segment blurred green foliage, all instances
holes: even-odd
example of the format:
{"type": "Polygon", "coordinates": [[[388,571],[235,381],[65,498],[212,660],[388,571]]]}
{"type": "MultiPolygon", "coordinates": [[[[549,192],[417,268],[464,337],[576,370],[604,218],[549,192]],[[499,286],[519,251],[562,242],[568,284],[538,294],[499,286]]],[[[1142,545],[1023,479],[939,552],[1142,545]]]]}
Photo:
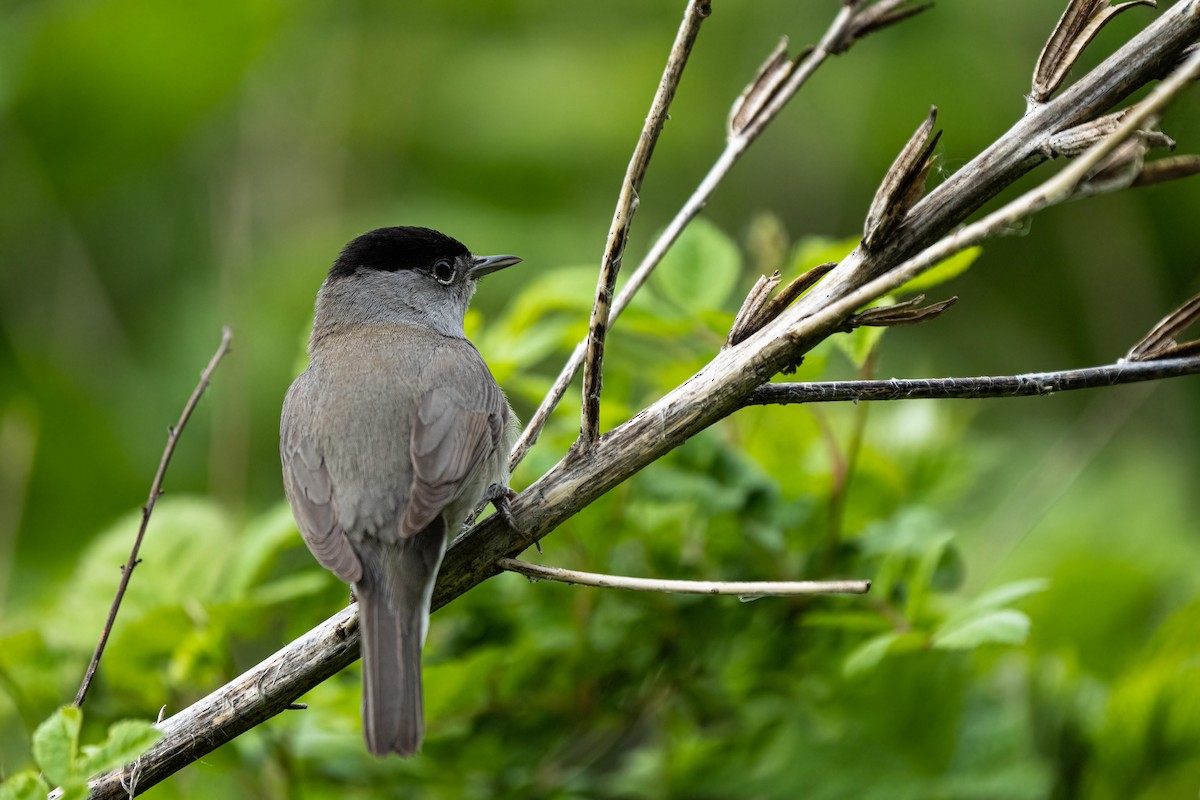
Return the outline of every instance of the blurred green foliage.
{"type": "MultiPolygon", "coordinates": [[[[485,252],[519,252],[527,263],[482,285],[468,328],[521,415],[526,418],[583,332],[616,189],[681,11],[681,3],[446,2],[440,4],[68,1],[12,3],[0,23],[0,167],[7,199],[0,234],[0,777],[68,779],[80,761],[35,751],[44,719],[60,721],[57,745],[104,740],[113,721],[174,712],[265,657],[345,603],[345,588],[311,561],[282,501],[276,451],[279,403],[300,363],[314,291],[340,245],[379,224],[430,224],[485,252]],[[54,711],[74,694],[117,582],[165,434],[225,323],[235,327],[235,345],[184,437],[81,726],[54,711]]],[[[1034,400],[747,409],[704,433],[593,505],[546,540],[546,563],[642,576],[718,579],[873,578],[867,598],[765,599],[651,596],[494,578],[436,614],[425,659],[429,739],[419,759],[374,761],[362,748],[357,667],[306,696],[309,709],[273,719],[156,788],[161,797],[369,797],[406,791],[432,797],[1150,798],[1193,795],[1200,784],[1199,612],[1196,385],[1185,381],[1034,400]]],[[[758,275],[780,267],[787,278],[851,245],[876,183],[933,100],[941,108],[943,170],[955,170],[1020,116],[1033,60],[1061,5],[1015,0],[1002,5],[945,3],[830,62],[740,165],[609,337],[602,424],[610,428],[689,376],[717,351],[742,296],[758,275]]],[[[1079,202],[1044,214],[1017,236],[996,241],[950,284],[920,290],[963,298],[951,313],[919,328],[838,336],[807,357],[796,376],[995,374],[1108,362],[1196,287],[1196,188],[1185,183],[1079,202]]],[[[817,38],[835,3],[715,3],[644,185],[627,263],[640,255],[717,153],[727,106],[782,33],[798,44],[817,38]]],[[[519,489],[558,460],[578,429],[573,393],[514,478],[519,489]]],[[[1163,122],[1185,151],[1200,141],[1199,106],[1187,97],[1163,122]]],[[[1093,64],[1147,19],[1133,11],[1101,33],[1086,60],[1093,64]]]]}
{"type": "Polygon", "coordinates": [[[36,728],[31,741],[33,754],[40,771],[28,770],[17,773],[0,785],[0,800],[42,800],[54,787],[61,788],[63,800],[80,800],[88,795],[87,781],[90,777],[131,763],[162,735],[149,720],[124,720],[113,723],[103,744],[80,746],[79,741],[83,715],[80,707],[63,706],[36,728]]]}

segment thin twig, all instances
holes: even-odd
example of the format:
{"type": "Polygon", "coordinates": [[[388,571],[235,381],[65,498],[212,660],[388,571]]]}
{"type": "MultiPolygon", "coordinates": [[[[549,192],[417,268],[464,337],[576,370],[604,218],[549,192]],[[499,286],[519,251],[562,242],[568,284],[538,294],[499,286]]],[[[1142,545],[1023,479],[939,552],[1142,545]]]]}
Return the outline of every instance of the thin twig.
{"type": "MultiPolygon", "coordinates": [[[[846,40],[862,3],[844,5],[822,37],[819,45],[807,51],[797,63],[788,80],[747,126],[727,138],[726,146],[699,184],[663,231],[618,293],[608,317],[607,326],[613,325],[687,226],[707,204],[712,195],[743,154],[777,116],[787,103],[830,55],[844,50],[852,41],[846,40]]],[[[536,441],[549,418],[560,402],[571,382],[584,364],[589,338],[579,343],[557,377],[552,387],[529,421],[510,453],[509,470],[516,468],[536,441]]],[[[585,408],[588,395],[585,389],[585,408]]]]}
{"type": "Polygon", "coordinates": [[[221,360],[229,352],[232,335],[230,328],[224,327],[218,348],[201,374],[199,382],[187,402],[176,425],[170,427],[167,442],[151,486],[148,499],[142,510],[142,519],[128,559],[122,570],[122,575],[99,640],[73,703],[76,707],[82,707],[97,669],[133,571],[139,562],[138,555],[153,510],[158,498],[163,492],[162,486],[166,471],[183,430],[209,383],[213,373],[221,360]]]}
{"type": "Polygon", "coordinates": [[[638,206],[640,189],[657,141],[668,115],[669,108],[702,23],[711,13],[711,0],[690,0],[687,7],[639,138],[625,175],[607,239],[589,325],[586,365],[583,384],[581,435],[584,444],[591,444],[599,435],[599,416],[603,353],[615,285],[622,261],[633,216],[638,206]]]}
{"type": "Polygon", "coordinates": [[[804,383],[767,383],[755,390],[746,398],[745,405],[753,405],[934,399],[970,399],[1048,395],[1060,392],[1163,379],[1200,373],[1200,357],[1140,362],[1125,361],[1096,367],[1005,376],[985,376],[958,378],[863,380],[804,383]]]}
{"type": "Polygon", "coordinates": [[[735,595],[744,597],[809,595],[814,594],[866,594],[872,583],[866,580],[774,582],[743,582],[646,579],[578,571],[540,565],[505,557],[498,562],[503,569],[524,575],[532,580],[548,580],[584,586],[667,593],[717,595],[735,595]]]}

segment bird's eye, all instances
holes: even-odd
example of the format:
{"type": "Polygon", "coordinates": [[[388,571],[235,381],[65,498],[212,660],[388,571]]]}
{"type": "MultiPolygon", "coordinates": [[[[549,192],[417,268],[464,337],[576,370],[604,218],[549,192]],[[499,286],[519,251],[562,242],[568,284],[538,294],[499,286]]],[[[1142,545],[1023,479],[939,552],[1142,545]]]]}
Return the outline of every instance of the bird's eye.
{"type": "Polygon", "coordinates": [[[432,270],[432,274],[439,283],[448,284],[452,282],[455,276],[455,269],[452,263],[444,258],[434,263],[432,270]]]}

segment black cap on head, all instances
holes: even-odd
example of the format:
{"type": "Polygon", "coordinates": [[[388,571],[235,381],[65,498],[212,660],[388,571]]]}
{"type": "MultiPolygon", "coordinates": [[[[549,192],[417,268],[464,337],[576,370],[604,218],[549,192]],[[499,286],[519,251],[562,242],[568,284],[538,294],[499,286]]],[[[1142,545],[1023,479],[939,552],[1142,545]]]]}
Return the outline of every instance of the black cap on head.
{"type": "Polygon", "coordinates": [[[394,272],[428,267],[440,258],[453,259],[470,253],[464,245],[451,237],[429,228],[409,226],[397,226],[377,229],[358,236],[345,247],[329,272],[329,279],[350,276],[360,269],[394,272]]]}

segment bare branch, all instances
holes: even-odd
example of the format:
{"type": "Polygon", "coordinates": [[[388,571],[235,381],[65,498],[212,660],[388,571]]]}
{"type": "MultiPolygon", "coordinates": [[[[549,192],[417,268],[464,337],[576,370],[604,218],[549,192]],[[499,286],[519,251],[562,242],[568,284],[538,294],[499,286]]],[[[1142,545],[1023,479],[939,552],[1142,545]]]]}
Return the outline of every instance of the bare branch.
{"type": "MultiPolygon", "coordinates": [[[[856,40],[852,27],[864,4],[861,0],[855,0],[844,5],[816,46],[803,51],[794,59],[784,63],[777,47],[751,83],[735,102],[732,117],[738,117],[740,127],[728,136],[725,148],[697,187],[663,231],[619,292],[612,306],[607,323],[611,327],[646,281],[685,228],[702,209],[733,166],[800,88],[831,55],[842,52],[856,40]],[[772,72],[771,91],[754,102],[754,115],[740,113],[766,72],[772,72]],[[788,64],[788,75],[774,74],[773,64],[788,64]]],[[[577,346],[559,374],[549,392],[533,415],[510,453],[509,468],[514,470],[536,441],[546,423],[584,363],[587,344],[586,340],[577,346]]]]}
{"type": "MultiPolygon", "coordinates": [[[[1162,82],[1141,102],[1131,108],[1113,133],[1093,146],[1050,179],[981,219],[958,229],[877,278],[855,288],[851,281],[841,284],[850,292],[836,299],[819,296],[818,292],[809,293],[789,316],[793,318],[786,335],[803,347],[811,347],[826,336],[856,309],[896,289],[961,250],[1004,232],[1018,222],[1047,207],[1070,198],[1098,165],[1164,107],[1200,73],[1200,51],[1196,51],[1183,65],[1162,82]],[[796,320],[795,316],[804,313],[808,304],[825,302],[809,315],[796,320]]],[[[841,263],[833,274],[858,267],[854,262],[862,247],[841,263]]],[[[1192,24],[1200,24],[1200,2],[1192,0],[1192,24]]],[[[1109,183],[1102,189],[1107,191],[1120,187],[1109,183]]],[[[828,278],[817,290],[829,284],[828,278]]]]}
{"type": "Polygon", "coordinates": [[[1200,1],[1184,0],[1169,8],[1097,66],[1051,100],[1029,112],[987,148],[928,193],[910,212],[906,225],[877,251],[868,252],[860,248],[850,255],[791,311],[795,317],[813,313],[909,258],[942,237],[997,194],[1046,159],[1045,143],[1056,133],[1095,118],[1150,81],[1160,78],[1169,66],[1180,63],[1180,55],[1189,50],[1200,34],[1200,1]]]}
{"type": "Polygon", "coordinates": [[[1200,1],[1191,0],[1175,5],[1068,90],[1022,120],[991,147],[934,190],[910,212],[908,221],[880,251],[867,254],[861,247],[776,320],[735,347],[724,349],[697,374],[601,439],[586,459],[571,453],[513,501],[513,512],[524,532],[514,533],[488,519],[463,535],[447,553],[434,603],[446,602],[497,571],[496,559],[514,556],[605,492],[693,435],[742,406],[747,396],[777,371],[829,335],[848,316],[986,234],[1004,229],[996,220],[1014,220],[1048,204],[1048,199],[1068,195],[1081,178],[1126,136],[1142,126],[1145,118],[1180,89],[1200,60],[1189,59],[1183,72],[1176,71],[1125,119],[1115,135],[1081,157],[1040,188],[998,212],[939,241],[930,234],[945,235],[985,201],[1041,161],[1039,146],[1049,135],[1117,103],[1140,85],[1152,79],[1200,34],[1200,1]],[[922,241],[937,243],[906,258],[922,241]]]}
{"type": "Polygon", "coordinates": [[[130,796],[124,787],[136,783],[136,792],[141,793],[228,741],[288,708],[304,693],[352,663],[360,656],[357,606],[349,606],[221,688],[158,724],[163,736],[140,757],[137,764],[106,773],[89,782],[89,797],[122,800],[130,796]]]}
{"type": "Polygon", "coordinates": [[[690,0],[638,141],[624,178],[605,247],[589,328],[586,364],[583,387],[581,433],[584,444],[592,442],[599,436],[599,416],[603,353],[615,283],[620,269],[631,223],[638,204],[638,195],[656,143],[667,118],[670,105],[702,23],[711,13],[711,0],[690,0]]]}
{"type": "Polygon", "coordinates": [[[185,405],[177,423],[168,429],[168,439],[150,488],[148,499],[142,510],[142,519],[128,559],[124,566],[114,599],[109,611],[99,640],[73,703],[77,708],[82,706],[95,675],[133,571],[139,562],[138,556],[156,501],[163,492],[162,486],[166,471],[183,430],[207,387],[218,364],[229,351],[232,335],[230,328],[224,327],[218,348],[201,374],[199,381],[185,405]]]}
{"type": "Polygon", "coordinates": [[[755,390],[746,398],[745,405],[755,405],[933,399],[971,399],[1049,395],[1060,392],[1103,387],[1196,374],[1200,374],[1200,357],[1137,362],[1127,361],[1096,367],[1005,376],[987,376],[956,378],[867,380],[802,383],[767,383],[755,390]]]}
{"type": "Polygon", "coordinates": [[[500,568],[524,575],[533,581],[548,580],[584,586],[667,593],[718,595],[735,595],[743,597],[786,596],[821,594],[866,594],[872,582],[865,580],[775,582],[750,581],[746,582],[671,580],[637,578],[578,571],[538,565],[516,559],[506,558],[499,561],[500,568]]]}

